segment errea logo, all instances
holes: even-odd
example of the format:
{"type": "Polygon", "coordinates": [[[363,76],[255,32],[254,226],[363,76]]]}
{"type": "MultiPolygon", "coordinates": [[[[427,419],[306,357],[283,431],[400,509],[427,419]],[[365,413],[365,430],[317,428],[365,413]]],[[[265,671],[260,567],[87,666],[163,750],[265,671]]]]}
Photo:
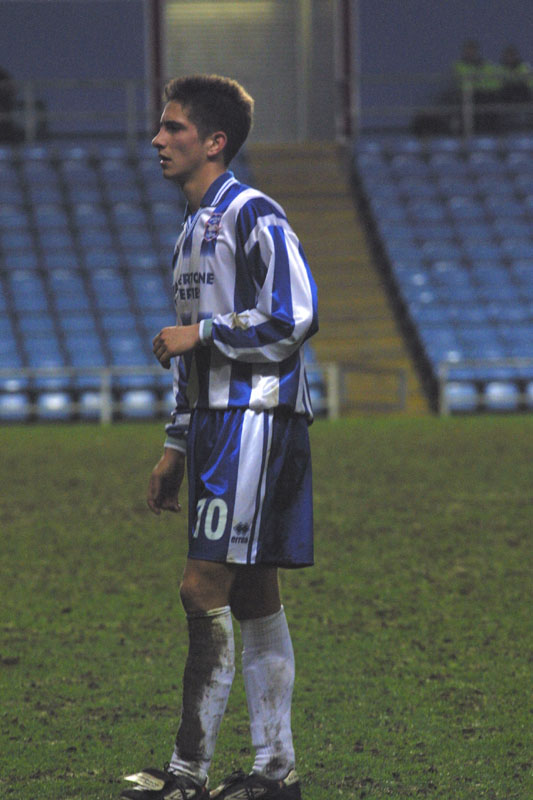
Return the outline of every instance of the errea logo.
{"type": "Polygon", "coordinates": [[[242,522],[238,522],[231,527],[234,532],[231,537],[231,543],[238,544],[248,544],[249,538],[250,524],[242,522]]]}

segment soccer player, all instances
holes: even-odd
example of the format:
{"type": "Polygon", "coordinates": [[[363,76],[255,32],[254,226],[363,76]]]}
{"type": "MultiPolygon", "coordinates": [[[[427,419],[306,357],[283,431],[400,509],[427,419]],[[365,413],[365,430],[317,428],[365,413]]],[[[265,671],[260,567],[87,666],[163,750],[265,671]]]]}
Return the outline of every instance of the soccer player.
{"type": "Polygon", "coordinates": [[[148,504],[153,513],[180,510],[178,495],[187,464],[189,495],[189,549],[180,592],[188,623],[189,649],[184,670],[182,712],[173,753],[164,770],[149,768],[127,778],[135,784],[120,795],[131,800],[179,800],[187,798],[301,798],[291,731],[291,702],[294,679],[294,655],[278,584],[278,568],[305,567],[313,563],[311,473],[308,427],[312,414],[301,345],[317,330],[316,289],[300,244],[281,207],[262,193],[240,183],[226,168],[247,137],[252,123],[253,100],[237,82],[217,76],[196,75],[173,80],[165,88],[165,106],[154,142],[164,178],[182,187],[188,206],[173,258],[173,289],[178,323],[163,329],[153,340],[153,351],[164,368],[172,366],[176,407],[167,429],[163,454],[150,476],[148,504]],[[233,617],[240,623],[243,645],[242,664],[255,758],[251,774],[234,773],[209,794],[208,772],[235,671],[233,617]]]}

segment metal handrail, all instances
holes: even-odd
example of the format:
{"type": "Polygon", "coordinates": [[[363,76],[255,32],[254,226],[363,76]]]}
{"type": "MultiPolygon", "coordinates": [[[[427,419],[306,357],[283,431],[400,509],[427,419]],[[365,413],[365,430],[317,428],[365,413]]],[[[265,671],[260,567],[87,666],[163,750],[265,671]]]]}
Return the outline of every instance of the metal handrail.
{"type": "MultiPolygon", "coordinates": [[[[135,365],[130,366],[80,367],[0,368],[0,380],[11,381],[15,387],[10,391],[4,390],[4,394],[54,392],[72,392],[76,394],[87,390],[82,387],[52,387],[45,389],[30,385],[40,378],[49,379],[72,379],[92,377],[98,378],[100,398],[100,422],[105,423],[112,423],[115,413],[121,411],[121,401],[114,397],[114,379],[123,376],[133,376],[138,375],[162,379],[165,375],[160,366],[135,365]],[[29,386],[23,384],[28,380],[29,386]]],[[[407,374],[405,369],[388,368],[364,364],[331,362],[317,364],[323,375],[325,383],[325,395],[322,403],[315,403],[315,414],[320,415],[324,414],[330,420],[338,419],[347,408],[344,387],[344,378],[350,372],[372,375],[387,376],[397,379],[397,387],[386,410],[405,411],[407,392],[407,374]]],[[[80,403],[74,399],[68,405],[69,412],[74,413],[80,411],[80,403]]],[[[159,412],[170,410],[166,401],[161,401],[156,405],[159,412]]],[[[35,402],[27,406],[31,413],[35,413],[38,407],[35,402]]],[[[164,392],[165,388],[161,386],[156,388],[152,387],[153,391],[164,392]]],[[[168,374],[168,389],[171,389],[171,378],[168,374]]]]}
{"type": "MultiPolygon", "coordinates": [[[[514,370],[533,369],[533,358],[519,357],[513,358],[491,358],[463,359],[456,361],[442,361],[438,366],[437,372],[438,384],[438,411],[440,415],[448,416],[451,412],[446,391],[446,386],[449,380],[450,371],[459,370],[464,368],[479,369],[487,368],[492,369],[509,369],[514,370]]],[[[484,384],[492,382],[519,383],[525,381],[529,383],[531,379],[509,376],[511,377],[496,377],[490,378],[481,377],[469,379],[453,378],[450,382],[459,383],[463,382],[484,384]]],[[[518,396],[518,402],[525,402],[526,398],[523,394],[518,396]]],[[[479,393],[479,405],[483,406],[483,397],[479,393]]]]}
{"type": "MultiPolygon", "coordinates": [[[[0,120],[12,119],[24,131],[24,140],[30,144],[38,138],[39,125],[46,121],[79,120],[81,128],[87,122],[97,119],[103,122],[122,120],[123,124],[114,129],[112,135],[123,135],[130,143],[149,132],[153,123],[146,100],[152,87],[143,79],[64,79],[35,78],[23,80],[12,79],[0,82],[12,86],[17,99],[17,107],[11,111],[0,112],[0,120]],[[119,91],[117,104],[110,108],[103,107],[87,110],[73,109],[72,105],[59,109],[41,108],[38,104],[41,93],[51,88],[65,92],[65,106],[70,90],[93,91],[119,91]]],[[[461,88],[454,84],[455,100],[450,100],[449,90],[452,85],[452,77],[449,72],[435,73],[414,73],[359,74],[354,77],[361,88],[390,86],[396,90],[403,86],[431,86],[448,93],[447,97],[426,102],[393,103],[381,102],[371,106],[358,103],[358,117],[356,128],[360,131],[391,118],[395,119],[397,127],[402,127],[402,120],[420,113],[425,113],[444,116],[457,113],[461,127],[461,135],[467,137],[476,132],[475,112],[503,115],[523,113],[533,116],[533,102],[513,103],[474,103],[472,84],[466,80],[461,88]]],[[[94,127],[86,133],[94,132],[94,127]]]]}

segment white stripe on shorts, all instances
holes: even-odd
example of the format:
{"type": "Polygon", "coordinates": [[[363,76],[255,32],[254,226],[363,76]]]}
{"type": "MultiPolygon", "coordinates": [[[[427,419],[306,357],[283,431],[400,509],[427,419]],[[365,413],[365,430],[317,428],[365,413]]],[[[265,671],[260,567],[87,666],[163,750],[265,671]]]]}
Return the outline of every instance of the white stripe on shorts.
{"type": "Polygon", "coordinates": [[[237,483],[235,492],[234,513],[227,554],[227,563],[255,563],[258,545],[257,536],[261,523],[266,486],[266,475],[271,446],[273,423],[273,412],[257,412],[247,409],[244,413],[242,428],[237,483]],[[268,426],[265,432],[265,419],[268,426]]]}

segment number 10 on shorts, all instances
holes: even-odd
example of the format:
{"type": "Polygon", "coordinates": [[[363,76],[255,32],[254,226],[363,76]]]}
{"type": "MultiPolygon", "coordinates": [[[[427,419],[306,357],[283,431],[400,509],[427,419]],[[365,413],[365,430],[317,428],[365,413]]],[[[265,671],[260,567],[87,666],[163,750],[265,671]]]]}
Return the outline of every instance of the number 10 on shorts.
{"type": "Polygon", "coordinates": [[[212,541],[219,540],[225,532],[228,514],[228,510],[226,502],[219,498],[202,498],[197,505],[197,514],[196,523],[193,534],[193,538],[198,538],[200,530],[203,530],[206,538],[212,541]]]}

